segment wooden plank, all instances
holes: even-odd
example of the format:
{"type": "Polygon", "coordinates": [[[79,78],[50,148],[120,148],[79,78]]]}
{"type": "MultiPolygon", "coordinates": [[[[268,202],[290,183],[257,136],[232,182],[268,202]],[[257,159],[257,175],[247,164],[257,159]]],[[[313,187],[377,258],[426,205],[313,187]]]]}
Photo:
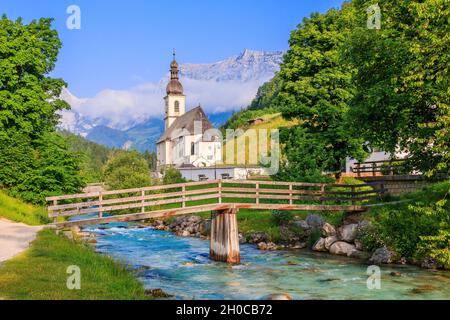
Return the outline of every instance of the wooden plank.
{"type": "Polygon", "coordinates": [[[73,226],[83,226],[99,224],[105,224],[115,222],[125,222],[143,220],[154,218],[161,218],[194,213],[201,212],[206,212],[216,210],[222,210],[234,207],[232,205],[222,204],[211,204],[209,205],[204,205],[184,208],[159,210],[157,211],[143,213],[129,214],[119,215],[101,218],[85,219],[87,220],[70,221],[55,223],[51,225],[59,228],[65,228],[73,226]]]}
{"type": "MultiPolygon", "coordinates": [[[[114,195],[128,193],[140,193],[142,190],[147,191],[163,190],[176,188],[180,188],[184,185],[189,186],[195,186],[213,184],[217,183],[221,180],[210,180],[212,181],[193,182],[186,184],[184,183],[168,185],[163,185],[155,186],[140,188],[127,189],[119,190],[107,191],[103,192],[103,196],[110,195],[114,195]]],[[[98,197],[99,192],[95,192],[91,193],[87,193],[68,195],[49,197],[45,199],[48,201],[59,200],[63,200],[83,198],[87,198],[98,197]]]]}
{"type": "MultiPolygon", "coordinates": [[[[146,202],[143,204],[140,202],[122,205],[108,206],[101,208],[92,208],[81,210],[75,210],[62,212],[58,214],[49,215],[51,217],[60,216],[69,217],[67,216],[84,215],[90,213],[105,212],[109,212],[113,211],[130,209],[139,208],[143,205],[146,207],[156,206],[168,204],[182,203],[184,198],[174,198],[176,199],[160,200],[150,202],[146,202]]],[[[218,198],[218,194],[210,194],[212,195],[207,195],[186,197],[185,200],[186,202],[193,201],[204,200],[218,198]]]]}
{"type": "MultiPolygon", "coordinates": [[[[134,202],[142,200],[142,194],[141,196],[122,198],[118,198],[103,200],[101,204],[99,201],[82,202],[64,205],[52,206],[47,207],[52,210],[62,210],[74,208],[78,209],[79,208],[95,206],[99,206],[100,204],[105,205],[121,203],[134,202]]],[[[172,192],[174,193],[158,194],[153,194],[144,196],[144,200],[145,200],[174,197],[183,196],[183,192],[172,192]]],[[[210,193],[218,192],[219,188],[212,188],[210,189],[201,189],[189,191],[186,191],[185,195],[194,195],[210,193]]],[[[145,192],[145,190],[141,190],[141,192],[145,192]]]]}

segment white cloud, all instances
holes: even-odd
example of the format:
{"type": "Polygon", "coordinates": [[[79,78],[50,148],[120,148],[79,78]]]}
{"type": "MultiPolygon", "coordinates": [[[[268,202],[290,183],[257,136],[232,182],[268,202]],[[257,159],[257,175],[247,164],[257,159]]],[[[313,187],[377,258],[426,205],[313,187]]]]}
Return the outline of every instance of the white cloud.
{"type": "MultiPolygon", "coordinates": [[[[73,110],[90,120],[101,118],[105,120],[105,124],[115,128],[123,129],[127,127],[131,124],[152,116],[162,116],[164,112],[164,104],[163,99],[165,95],[163,81],[161,84],[149,83],[144,84],[125,90],[118,90],[106,89],[99,92],[93,97],[87,98],[79,98],[68,92],[62,96],[71,105],[73,110]]],[[[219,82],[215,81],[186,79],[181,79],[184,87],[187,98],[187,108],[189,109],[201,104],[204,110],[209,113],[223,112],[238,109],[248,105],[255,96],[258,89],[261,83],[270,79],[257,80],[248,82],[232,81],[225,81],[219,82]]]]}

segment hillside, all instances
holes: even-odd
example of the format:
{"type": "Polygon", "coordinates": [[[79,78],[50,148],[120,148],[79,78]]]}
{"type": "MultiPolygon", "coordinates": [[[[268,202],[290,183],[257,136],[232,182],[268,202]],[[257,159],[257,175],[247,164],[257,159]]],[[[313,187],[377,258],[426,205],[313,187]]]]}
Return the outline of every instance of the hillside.
{"type": "MultiPolygon", "coordinates": [[[[270,153],[270,130],[284,128],[294,126],[299,122],[295,120],[289,121],[282,117],[281,113],[271,113],[265,114],[265,112],[269,112],[273,109],[265,109],[254,111],[249,110],[242,112],[244,116],[237,119],[232,123],[232,127],[227,127],[230,129],[254,130],[258,138],[258,146],[255,154],[260,154],[259,138],[260,130],[265,128],[267,131],[267,140],[268,144],[267,149],[270,153]],[[247,119],[252,120],[256,118],[261,118],[262,123],[249,123],[247,119]]],[[[234,143],[235,157],[234,161],[237,165],[237,159],[245,159],[245,165],[256,165],[256,163],[250,163],[249,154],[251,145],[248,142],[246,143],[244,138],[237,138],[234,143]]],[[[231,142],[226,142],[223,149],[223,153],[224,162],[226,162],[226,151],[231,142]]]]}

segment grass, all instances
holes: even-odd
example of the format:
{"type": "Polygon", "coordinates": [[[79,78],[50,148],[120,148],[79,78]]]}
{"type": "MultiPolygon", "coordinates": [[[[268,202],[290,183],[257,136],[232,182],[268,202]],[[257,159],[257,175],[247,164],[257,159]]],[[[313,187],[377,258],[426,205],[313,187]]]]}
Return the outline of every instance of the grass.
{"type": "Polygon", "coordinates": [[[136,280],[128,269],[108,257],[97,254],[88,246],[69,240],[62,235],[58,235],[52,230],[47,229],[40,232],[38,236],[29,249],[20,255],[4,263],[0,268],[0,299],[29,300],[138,300],[147,299],[142,284],[136,280]],[[69,290],[66,285],[69,274],[66,273],[68,267],[74,265],[81,269],[81,290],[69,290]]]}
{"type": "Polygon", "coordinates": [[[21,222],[30,225],[40,225],[49,223],[50,221],[47,210],[43,207],[37,207],[26,203],[18,199],[13,198],[7,195],[4,191],[0,191],[0,216],[15,222],[21,222]]]}

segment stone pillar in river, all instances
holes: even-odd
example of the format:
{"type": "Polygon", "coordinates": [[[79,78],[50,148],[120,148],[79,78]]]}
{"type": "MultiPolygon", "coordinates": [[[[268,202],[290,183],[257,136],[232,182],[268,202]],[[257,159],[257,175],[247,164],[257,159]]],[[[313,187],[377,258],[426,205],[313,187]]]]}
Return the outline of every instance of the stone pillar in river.
{"type": "Polygon", "coordinates": [[[237,219],[237,209],[225,209],[227,210],[213,211],[212,214],[211,224],[210,257],[212,260],[225,262],[235,264],[240,263],[240,256],[238,232],[237,219]]]}

